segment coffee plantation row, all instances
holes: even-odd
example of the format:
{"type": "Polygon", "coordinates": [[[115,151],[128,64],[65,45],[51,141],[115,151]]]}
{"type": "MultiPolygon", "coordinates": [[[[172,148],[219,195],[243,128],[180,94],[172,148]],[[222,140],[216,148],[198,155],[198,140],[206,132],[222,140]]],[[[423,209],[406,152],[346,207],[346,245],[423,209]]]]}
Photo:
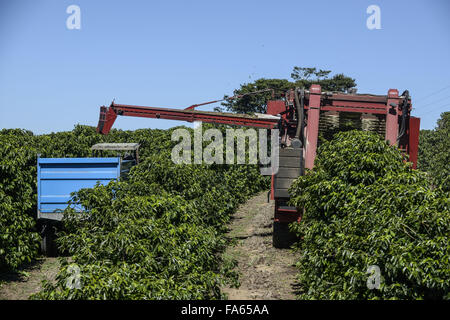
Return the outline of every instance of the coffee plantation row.
{"type": "Polygon", "coordinates": [[[448,191],[450,190],[450,111],[442,113],[440,119],[438,119],[436,127],[432,130],[421,130],[419,138],[419,154],[418,169],[427,172],[433,185],[438,185],[448,191]]]}
{"type": "Polygon", "coordinates": [[[254,193],[268,188],[270,182],[260,174],[258,166],[242,165],[176,165],[171,162],[170,153],[175,143],[171,141],[171,130],[143,130],[129,131],[113,130],[107,137],[97,134],[94,128],[77,125],[73,131],[34,136],[31,132],[20,130],[0,130],[1,155],[0,208],[0,225],[2,232],[0,243],[0,264],[2,269],[17,270],[24,263],[30,261],[38,255],[39,234],[35,230],[36,200],[36,161],[38,152],[42,157],[84,157],[91,156],[90,146],[100,142],[137,142],[141,144],[140,153],[141,163],[133,168],[127,180],[112,182],[105,186],[99,185],[91,189],[83,189],[74,196],[73,201],[84,206],[89,211],[82,218],[70,208],[66,209],[64,221],[64,230],[59,233],[58,244],[60,251],[71,257],[70,263],[64,258],[55,284],[47,283],[42,291],[33,297],[43,299],[210,299],[223,297],[220,288],[225,282],[236,283],[236,276],[232,270],[232,261],[223,261],[220,254],[228,243],[225,237],[226,223],[238,205],[254,193]],[[72,270],[76,270],[80,287],[75,289],[66,285],[68,280],[73,278],[72,270]]]}
{"type": "MultiPolygon", "coordinates": [[[[300,259],[297,265],[299,269],[300,299],[450,299],[450,202],[448,183],[437,184],[438,179],[418,170],[412,170],[410,163],[405,162],[399,150],[390,146],[380,137],[374,133],[352,131],[338,133],[332,141],[324,143],[318,150],[314,171],[297,179],[290,188],[292,204],[305,209],[302,223],[290,225],[301,239],[298,244],[300,259]]],[[[449,149],[441,151],[448,155],[449,149]]]]}
{"type": "MultiPolygon", "coordinates": [[[[128,131],[114,130],[107,136],[98,135],[92,127],[77,125],[73,131],[37,136],[22,130],[0,130],[0,231],[0,269],[16,270],[37,256],[40,237],[35,227],[36,203],[36,160],[38,152],[43,157],[91,157],[90,146],[100,142],[137,142],[141,144],[141,163],[133,168],[127,180],[83,190],[75,194],[72,200],[90,210],[81,218],[69,208],[65,211],[64,232],[59,233],[58,246],[71,260],[64,259],[55,283],[46,283],[42,291],[31,297],[37,299],[206,299],[223,298],[220,288],[225,283],[236,284],[237,276],[233,271],[233,261],[223,261],[221,253],[228,243],[224,236],[226,225],[237,206],[257,191],[268,189],[269,181],[261,176],[256,166],[238,165],[174,165],[170,158],[170,152],[175,143],[170,140],[172,130],[144,130],[128,131]],[[78,282],[79,287],[68,287],[68,280],[78,282]]],[[[448,299],[450,290],[450,224],[448,174],[449,130],[449,113],[444,113],[434,131],[422,130],[419,157],[419,170],[412,170],[399,151],[374,134],[354,131],[337,133],[333,141],[320,143],[314,170],[296,180],[290,189],[293,205],[305,209],[302,222],[290,226],[298,234],[299,299],[448,299]],[[375,266],[377,274],[370,274],[375,266]],[[378,281],[371,282],[378,275],[378,281]]]]}

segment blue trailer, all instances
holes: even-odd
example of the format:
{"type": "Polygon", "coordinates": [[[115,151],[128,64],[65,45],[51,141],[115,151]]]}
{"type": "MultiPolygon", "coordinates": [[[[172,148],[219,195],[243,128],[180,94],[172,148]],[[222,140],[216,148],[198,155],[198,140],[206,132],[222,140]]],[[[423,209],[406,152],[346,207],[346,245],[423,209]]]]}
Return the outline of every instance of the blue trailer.
{"type": "MultiPolygon", "coordinates": [[[[38,219],[47,219],[60,221],[62,218],[62,212],[68,205],[72,193],[84,188],[91,188],[95,186],[98,181],[102,184],[107,184],[112,180],[119,179],[121,171],[121,160],[118,156],[114,158],[38,158],[37,170],[38,212],[38,219]]],[[[74,207],[78,212],[84,209],[74,207]]]]}
{"type": "MultiPolygon", "coordinates": [[[[71,193],[78,191],[83,188],[92,188],[98,183],[105,185],[112,180],[118,180],[126,177],[131,167],[138,162],[137,153],[138,144],[99,144],[92,147],[93,150],[135,150],[135,156],[130,156],[123,158],[119,156],[115,157],[81,158],[42,158],[38,157],[37,166],[37,216],[38,222],[42,227],[42,239],[41,250],[47,255],[51,255],[55,252],[53,243],[54,237],[54,230],[63,217],[63,212],[67,207],[71,198],[71,193]]],[[[80,206],[73,206],[75,210],[81,212],[86,210],[80,206]]]]}

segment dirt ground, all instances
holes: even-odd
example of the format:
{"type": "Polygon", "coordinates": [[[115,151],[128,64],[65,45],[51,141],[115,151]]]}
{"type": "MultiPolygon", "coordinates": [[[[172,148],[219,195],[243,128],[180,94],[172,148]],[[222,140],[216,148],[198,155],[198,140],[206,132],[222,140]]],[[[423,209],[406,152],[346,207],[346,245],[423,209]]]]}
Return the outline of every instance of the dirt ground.
{"type": "Polygon", "coordinates": [[[229,237],[237,240],[236,246],[231,246],[226,250],[225,254],[235,258],[238,262],[237,270],[239,274],[239,280],[241,284],[239,288],[224,288],[224,292],[228,294],[229,300],[284,300],[295,299],[295,293],[297,284],[295,277],[297,271],[294,265],[296,261],[296,255],[289,249],[277,249],[272,246],[272,228],[274,203],[267,203],[267,191],[252,198],[240,207],[235,214],[230,226],[229,237]]]}
{"type": "Polygon", "coordinates": [[[57,258],[51,257],[43,257],[38,259],[19,273],[14,273],[0,274],[0,300],[27,300],[31,294],[37,293],[41,288],[41,280],[47,280],[52,281],[54,280],[59,269],[59,263],[57,258]]]}

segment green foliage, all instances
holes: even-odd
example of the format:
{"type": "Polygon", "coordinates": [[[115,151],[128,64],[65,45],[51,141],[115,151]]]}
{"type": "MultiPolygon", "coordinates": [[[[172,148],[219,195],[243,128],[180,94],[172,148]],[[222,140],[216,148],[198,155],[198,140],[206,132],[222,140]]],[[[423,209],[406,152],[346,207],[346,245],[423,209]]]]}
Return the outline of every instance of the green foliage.
{"type": "MultiPolygon", "coordinates": [[[[318,70],[315,68],[306,68],[294,67],[291,75],[292,81],[284,79],[268,79],[262,78],[250,83],[243,84],[232,93],[235,95],[240,95],[256,91],[267,89],[273,89],[276,95],[283,94],[288,90],[297,87],[308,89],[313,84],[317,84],[321,85],[323,91],[331,91],[344,92],[349,89],[357,86],[355,80],[343,74],[337,74],[330,78],[329,75],[332,71],[328,70],[318,70]],[[315,76],[315,78],[310,77],[315,76]]],[[[271,98],[271,91],[257,94],[248,95],[236,100],[223,102],[222,104],[227,111],[242,113],[265,113],[267,101],[271,98]]],[[[220,111],[222,109],[216,108],[220,111]]],[[[228,96],[223,97],[227,98],[228,96]]]]}
{"type": "Polygon", "coordinates": [[[32,215],[36,207],[36,153],[31,143],[33,136],[31,132],[27,131],[9,129],[0,131],[0,269],[17,270],[21,264],[31,261],[37,255],[39,235],[34,231],[35,222],[32,215]]]}
{"type": "MultiPolygon", "coordinates": [[[[268,187],[268,181],[260,176],[257,166],[199,165],[174,165],[170,159],[170,152],[175,143],[171,141],[171,133],[175,128],[168,130],[157,130],[143,129],[133,131],[113,130],[106,136],[97,134],[94,127],[76,125],[72,131],[35,136],[29,131],[14,129],[0,130],[0,269],[18,270],[23,263],[31,261],[38,253],[39,236],[35,226],[36,208],[36,167],[38,153],[43,157],[84,157],[95,156],[89,147],[100,142],[136,142],[141,144],[140,152],[141,164],[133,168],[128,181],[81,191],[74,198],[91,211],[90,220],[66,219],[66,235],[61,238],[63,250],[75,255],[75,259],[83,271],[91,270],[90,281],[98,281],[103,284],[101,277],[116,272],[122,275],[131,270],[142,277],[122,279],[126,289],[130,281],[149,281],[149,288],[139,287],[139,294],[120,289],[93,285],[85,287],[82,293],[67,292],[59,293],[58,289],[44,291],[40,297],[79,298],[100,298],[105,295],[111,298],[133,298],[144,297],[149,298],[216,297],[220,296],[218,283],[226,278],[234,279],[228,269],[230,265],[217,258],[225,243],[223,235],[226,223],[234,209],[251,194],[268,187]],[[175,265],[163,272],[164,265],[180,264],[180,270],[176,270],[175,265]],[[159,265],[157,275],[151,273],[153,263],[159,265]],[[162,293],[151,289],[161,285],[162,293]],[[186,286],[179,289],[182,282],[186,286]]],[[[63,289],[65,276],[63,267],[59,277],[63,289]]],[[[112,152],[103,156],[117,156],[112,152]]]]}
{"type": "Polygon", "coordinates": [[[419,147],[418,168],[429,173],[433,184],[438,185],[450,192],[450,112],[443,112],[437,123],[437,127],[433,130],[421,130],[419,137],[420,140],[419,147]]]}
{"type": "Polygon", "coordinates": [[[374,133],[358,131],[336,133],[334,140],[325,143],[319,148],[314,170],[296,180],[290,188],[292,205],[305,209],[302,223],[291,225],[301,239],[298,244],[301,256],[298,263],[301,291],[299,299],[450,299],[450,231],[449,194],[441,188],[431,188],[424,173],[411,169],[411,164],[404,161],[400,152],[374,133]],[[370,290],[367,285],[368,276],[367,270],[370,265],[379,265],[382,279],[380,288],[370,290]]]}
{"type": "MultiPolygon", "coordinates": [[[[222,104],[226,109],[227,111],[241,113],[251,113],[255,112],[260,113],[265,113],[267,101],[271,98],[271,92],[264,92],[256,94],[247,95],[239,99],[223,102],[222,104]]],[[[239,95],[266,89],[274,89],[277,94],[282,93],[290,89],[294,88],[295,84],[285,79],[268,79],[262,78],[250,83],[242,84],[239,89],[234,90],[233,95],[239,95]]],[[[228,96],[223,97],[227,98],[228,96]]]]}
{"type": "Polygon", "coordinates": [[[329,70],[325,70],[313,68],[302,68],[295,66],[291,74],[291,78],[295,81],[295,86],[299,87],[303,87],[307,89],[313,84],[319,84],[323,91],[344,92],[351,88],[355,88],[356,84],[355,80],[341,73],[337,74],[330,78],[328,75],[332,72],[329,70]],[[311,79],[314,74],[315,78],[311,79]]]}
{"type": "MultiPolygon", "coordinates": [[[[142,143],[141,164],[132,168],[128,181],[112,182],[105,186],[99,185],[91,189],[83,189],[73,195],[73,204],[83,206],[88,211],[81,214],[67,207],[63,220],[65,229],[58,239],[60,249],[68,253],[75,264],[80,268],[81,289],[67,288],[66,283],[72,274],[69,263],[66,258],[58,275],[56,284],[46,283],[44,289],[32,297],[36,299],[213,299],[223,297],[220,288],[225,282],[235,282],[237,276],[232,270],[232,263],[222,260],[221,255],[227,243],[225,236],[227,222],[237,206],[254,193],[268,187],[268,180],[260,175],[258,165],[176,165],[171,160],[171,131],[149,130],[138,130],[132,134],[121,132],[112,134],[133,142],[142,143]]],[[[86,145],[94,142],[87,134],[86,145]]]]}

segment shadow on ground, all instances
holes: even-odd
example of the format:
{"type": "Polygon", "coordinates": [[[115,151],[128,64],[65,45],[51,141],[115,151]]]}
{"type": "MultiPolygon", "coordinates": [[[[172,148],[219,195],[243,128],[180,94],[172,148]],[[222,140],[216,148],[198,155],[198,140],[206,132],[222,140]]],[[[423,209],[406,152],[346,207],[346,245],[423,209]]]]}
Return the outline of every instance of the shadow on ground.
{"type": "Polygon", "coordinates": [[[297,259],[296,255],[291,249],[277,249],[272,246],[272,228],[274,204],[267,202],[267,191],[252,198],[240,207],[231,221],[227,236],[233,244],[226,250],[225,255],[238,261],[236,270],[239,274],[240,288],[233,288],[227,287],[222,289],[231,300],[274,300],[295,299],[295,295],[298,290],[298,285],[296,281],[296,272],[295,263],[297,259]]]}

